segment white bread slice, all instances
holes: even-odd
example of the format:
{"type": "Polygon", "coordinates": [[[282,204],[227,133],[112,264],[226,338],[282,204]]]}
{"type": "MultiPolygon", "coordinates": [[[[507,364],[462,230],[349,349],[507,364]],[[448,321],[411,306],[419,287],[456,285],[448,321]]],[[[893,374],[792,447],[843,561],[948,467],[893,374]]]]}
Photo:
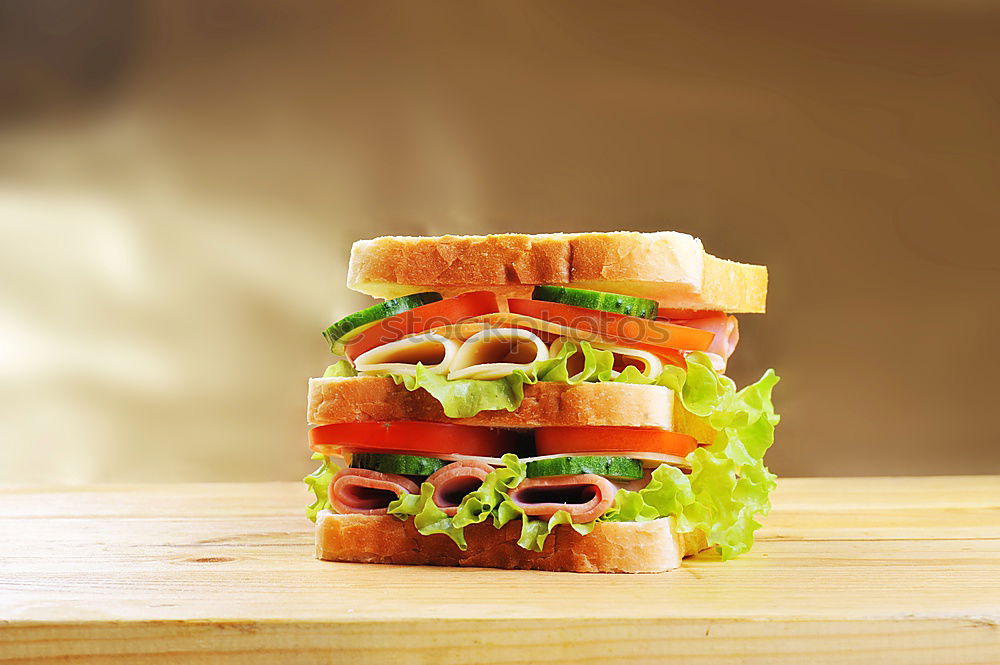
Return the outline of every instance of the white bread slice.
{"type": "Polygon", "coordinates": [[[471,418],[455,419],[446,416],[439,402],[423,389],[410,392],[387,377],[360,376],[343,378],[312,378],[309,382],[307,417],[309,423],[315,425],[358,422],[423,421],[510,428],[533,428],[551,426],[598,426],[655,427],[688,434],[705,444],[714,441],[715,430],[685,409],[670,389],[660,386],[608,382],[571,385],[553,382],[541,382],[524,386],[524,400],[516,411],[483,411],[471,418]]]}
{"type": "Polygon", "coordinates": [[[490,521],[465,527],[468,549],[462,552],[450,538],[442,534],[423,536],[417,532],[411,519],[404,522],[392,516],[343,515],[320,511],[316,526],[316,557],[323,560],[371,563],[488,567],[495,568],[598,573],[655,573],[668,571],[680,567],[682,558],[706,550],[707,544],[703,533],[677,534],[673,517],[643,522],[599,522],[590,534],[584,536],[565,525],[558,526],[546,540],[542,553],[529,551],[517,546],[521,525],[517,520],[497,530],[490,521]]]}
{"type": "Polygon", "coordinates": [[[735,313],[764,313],[767,287],[767,267],[723,260],[706,253],[700,240],[679,232],[622,232],[602,233],[419,237],[382,237],[354,242],[348,270],[348,288],[380,298],[390,298],[422,291],[438,291],[447,296],[473,290],[492,290],[505,297],[529,297],[533,286],[541,284],[560,284],[656,299],[664,308],[683,310],[711,310],[735,313]]]}

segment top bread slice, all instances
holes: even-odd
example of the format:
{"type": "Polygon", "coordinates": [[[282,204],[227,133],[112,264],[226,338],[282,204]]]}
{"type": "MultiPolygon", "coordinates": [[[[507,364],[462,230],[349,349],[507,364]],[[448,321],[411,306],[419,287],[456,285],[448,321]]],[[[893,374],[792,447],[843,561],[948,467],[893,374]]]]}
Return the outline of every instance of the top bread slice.
{"type": "Polygon", "coordinates": [[[348,288],[379,298],[391,298],[423,291],[438,291],[447,297],[471,290],[492,290],[505,297],[530,297],[534,285],[564,285],[655,299],[666,309],[742,313],[764,313],[767,288],[767,267],[723,260],[706,253],[700,240],[680,232],[620,232],[605,233],[416,237],[389,236],[354,242],[348,270],[348,288]]]}

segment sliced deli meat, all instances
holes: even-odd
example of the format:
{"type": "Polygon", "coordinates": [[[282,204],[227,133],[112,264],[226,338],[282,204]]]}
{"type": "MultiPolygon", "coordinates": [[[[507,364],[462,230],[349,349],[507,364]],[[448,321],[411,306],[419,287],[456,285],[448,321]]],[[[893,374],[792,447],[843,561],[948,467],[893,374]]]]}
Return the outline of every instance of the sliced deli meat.
{"type": "Polygon", "coordinates": [[[479,488],[488,474],[494,470],[492,466],[483,461],[475,460],[460,460],[447,465],[438,470],[429,476],[426,481],[434,486],[433,502],[449,516],[454,516],[463,498],[471,492],[479,488]]]}
{"type": "Polygon", "coordinates": [[[547,519],[562,509],[569,513],[574,523],[584,523],[592,521],[604,513],[612,504],[618,489],[615,484],[608,479],[594,474],[573,475],[524,479],[510,494],[511,500],[529,516],[547,519]]]}
{"type": "Polygon", "coordinates": [[[329,500],[335,511],[342,514],[356,514],[379,515],[386,514],[389,503],[406,493],[419,494],[419,488],[414,482],[404,476],[384,473],[367,469],[349,468],[341,471],[334,476],[329,487],[329,500]]]}
{"type": "Polygon", "coordinates": [[[705,352],[711,358],[714,370],[724,373],[729,359],[735,350],[739,340],[739,331],[736,316],[718,315],[704,318],[680,321],[674,321],[674,323],[714,333],[714,338],[705,352]]]}

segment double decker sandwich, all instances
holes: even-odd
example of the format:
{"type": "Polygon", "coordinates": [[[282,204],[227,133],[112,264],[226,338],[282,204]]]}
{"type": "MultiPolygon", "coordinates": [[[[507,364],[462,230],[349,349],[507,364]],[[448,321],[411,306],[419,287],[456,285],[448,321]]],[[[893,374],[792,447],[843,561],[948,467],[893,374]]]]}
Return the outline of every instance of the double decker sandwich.
{"type": "Polygon", "coordinates": [[[316,522],[316,556],[331,561],[469,566],[585,572],[662,572],[679,566],[683,557],[716,547],[724,560],[748,551],[776,480],[762,462],[778,421],[770,397],[778,377],[770,369],[755,383],[738,390],[724,372],[739,339],[736,313],[764,313],[767,268],[719,259],[705,252],[700,240],[678,232],[604,233],[374,238],[353,244],[347,286],[383,301],[334,323],[323,333],[338,358],[321,377],[309,380],[308,414],[310,446],[321,466],[305,480],[317,497],[306,513],[316,522]]]}

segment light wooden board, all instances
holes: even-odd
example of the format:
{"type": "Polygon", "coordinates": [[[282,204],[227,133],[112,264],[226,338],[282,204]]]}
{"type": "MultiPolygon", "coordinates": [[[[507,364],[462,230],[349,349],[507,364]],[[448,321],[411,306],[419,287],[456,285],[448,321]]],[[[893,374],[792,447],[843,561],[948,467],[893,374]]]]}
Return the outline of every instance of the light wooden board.
{"type": "Polygon", "coordinates": [[[0,663],[59,663],[77,659],[91,663],[465,663],[646,662],[703,663],[1000,663],[1000,477],[783,479],[754,550],[727,564],[708,552],[667,574],[630,576],[338,564],[313,560],[311,524],[301,517],[307,494],[295,483],[0,489],[0,663]]]}

